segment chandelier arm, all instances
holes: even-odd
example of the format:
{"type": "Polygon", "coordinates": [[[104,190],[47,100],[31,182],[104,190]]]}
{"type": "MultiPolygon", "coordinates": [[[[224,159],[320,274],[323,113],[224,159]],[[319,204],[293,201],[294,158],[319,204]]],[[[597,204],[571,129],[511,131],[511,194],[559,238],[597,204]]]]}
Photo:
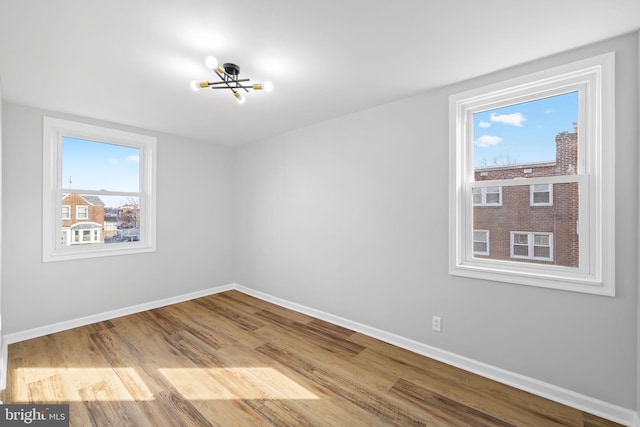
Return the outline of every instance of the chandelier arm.
{"type": "Polygon", "coordinates": [[[232,89],[230,90],[239,89],[243,89],[249,92],[249,89],[253,89],[253,86],[238,85],[236,86],[231,87],[223,86],[209,86],[209,88],[213,90],[220,89],[232,89]]]}
{"type": "MultiPolygon", "coordinates": [[[[208,82],[209,86],[220,86],[224,85],[228,86],[230,81],[221,81],[219,82],[208,82]]],[[[247,82],[251,80],[248,78],[244,78],[246,79],[242,79],[231,81],[232,82],[247,82]]]]}
{"type": "Polygon", "coordinates": [[[221,73],[216,70],[213,71],[219,76],[219,77],[226,86],[234,93],[235,93],[235,91],[228,81],[221,73]]]}

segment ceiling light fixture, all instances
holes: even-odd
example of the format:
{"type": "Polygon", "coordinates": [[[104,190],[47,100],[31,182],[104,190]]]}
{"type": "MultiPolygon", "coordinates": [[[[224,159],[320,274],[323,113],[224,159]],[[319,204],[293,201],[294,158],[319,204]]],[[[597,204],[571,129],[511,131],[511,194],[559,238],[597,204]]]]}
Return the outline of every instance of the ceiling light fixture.
{"type": "Polygon", "coordinates": [[[232,63],[224,63],[221,67],[213,56],[208,56],[205,60],[206,66],[214,71],[220,79],[220,81],[211,82],[207,81],[203,81],[199,82],[195,80],[191,82],[191,88],[195,91],[208,87],[212,89],[230,89],[237,102],[241,104],[245,102],[245,97],[240,93],[240,89],[249,92],[249,89],[258,90],[264,90],[268,92],[273,91],[273,84],[268,81],[261,83],[249,84],[250,78],[239,79],[240,66],[232,63]]]}

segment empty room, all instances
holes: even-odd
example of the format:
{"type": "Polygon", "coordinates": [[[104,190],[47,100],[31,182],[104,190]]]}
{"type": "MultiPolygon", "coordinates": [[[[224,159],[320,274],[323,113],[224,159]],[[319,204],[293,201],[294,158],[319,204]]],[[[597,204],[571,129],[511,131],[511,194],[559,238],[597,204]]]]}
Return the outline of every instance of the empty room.
{"type": "Polygon", "coordinates": [[[639,206],[640,202],[640,4],[637,0],[508,2],[503,0],[405,1],[330,1],[0,0],[1,277],[0,281],[0,425],[119,426],[381,426],[640,426],[639,206]]]}

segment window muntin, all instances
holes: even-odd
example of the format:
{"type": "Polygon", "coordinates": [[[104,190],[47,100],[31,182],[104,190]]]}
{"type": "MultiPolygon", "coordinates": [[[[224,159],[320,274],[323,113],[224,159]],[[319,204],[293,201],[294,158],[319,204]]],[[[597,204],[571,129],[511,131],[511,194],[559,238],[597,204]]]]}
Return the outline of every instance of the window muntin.
{"type": "MultiPolygon", "coordinates": [[[[614,54],[612,53],[450,96],[451,147],[450,274],[604,295],[614,295],[614,173],[615,157],[613,133],[614,125],[614,54]],[[560,138],[576,134],[576,152],[569,156],[570,164],[561,164],[543,156],[531,160],[532,164],[516,165],[510,157],[505,156],[492,163],[475,164],[474,150],[482,143],[490,145],[498,139],[484,138],[474,132],[481,122],[473,117],[483,112],[493,113],[496,121],[483,123],[484,129],[491,128],[492,123],[524,123],[514,111],[497,113],[501,109],[556,97],[566,94],[577,94],[578,104],[577,133],[569,129],[560,138]],[[510,254],[500,253],[499,247],[505,239],[478,221],[479,212],[500,211],[509,203],[511,187],[522,186],[522,178],[527,180],[525,198],[521,203],[543,215],[559,209],[559,185],[573,187],[576,196],[568,205],[578,207],[578,213],[566,209],[556,217],[571,223],[577,236],[576,247],[570,247],[576,263],[555,252],[553,246],[538,245],[532,249],[532,258],[552,258],[552,262],[530,259],[508,259],[510,254]],[[502,186],[502,208],[487,210],[474,203],[474,194],[482,194],[476,188],[502,186]],[[491,255],[487,257],[473,257],[473,229],[491,230],[491,255]],[[529,185],[548,184],[553,188],[549,194],[550,208],[540,209],[541,205],[531,206],[529,185]],[[504,167],[512,169],[512,176],[501,176],[497,173],[504,167]],[[554,173],[539,174],[540,168],[556,166],[554,173]]],[[[569,248],[555,234],[551,240],[556,248],[569,248]]],[[[553,231],[533,227],[528,230],[544,233],[553,231]]],[[[528,228],[515,227],[510,230],[524,230],[528,228]]]]}
{"type": "Polygon", "coordinates": [[[69,121],[45,117],[43,137],[44,160],[43,237],[43,261],[51,261],[155,251],[155,175],[156,141],[153,137],[69,121]],[[127,222],[119,222],[119,214],[126,205],[127,222]],[[63,206],[69,206],[69,211],[75,213],[75,218],[63,215],[63,206]],[[124,232],[126,227],[127,238],[123,238],[124,232]]]}

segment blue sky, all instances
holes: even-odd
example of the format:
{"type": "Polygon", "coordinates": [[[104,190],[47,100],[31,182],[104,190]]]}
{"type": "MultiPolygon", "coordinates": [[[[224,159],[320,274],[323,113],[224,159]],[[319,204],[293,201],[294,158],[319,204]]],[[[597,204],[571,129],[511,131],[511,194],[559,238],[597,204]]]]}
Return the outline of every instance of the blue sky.
{"type": "Polygon", "coordinates": [[[501,108],[474,113],[474,166],[478,167],[517,163],[525,163],[555,160],[555,136],[560,132],[564,131],[573,132],[573,122],[578,122],[578,92],[573,92],[565,94],[501,108]]]}
{"type": "MultiPolygon", "coordinates": [[[[98,190],[139,192],[139,149],[135,148],[83,140],[66,137],[62,137],[62,188],[68,188],[98,190]]],[[[102,197],[108,206],[114,203],[110,198],[102,197]]]]}

